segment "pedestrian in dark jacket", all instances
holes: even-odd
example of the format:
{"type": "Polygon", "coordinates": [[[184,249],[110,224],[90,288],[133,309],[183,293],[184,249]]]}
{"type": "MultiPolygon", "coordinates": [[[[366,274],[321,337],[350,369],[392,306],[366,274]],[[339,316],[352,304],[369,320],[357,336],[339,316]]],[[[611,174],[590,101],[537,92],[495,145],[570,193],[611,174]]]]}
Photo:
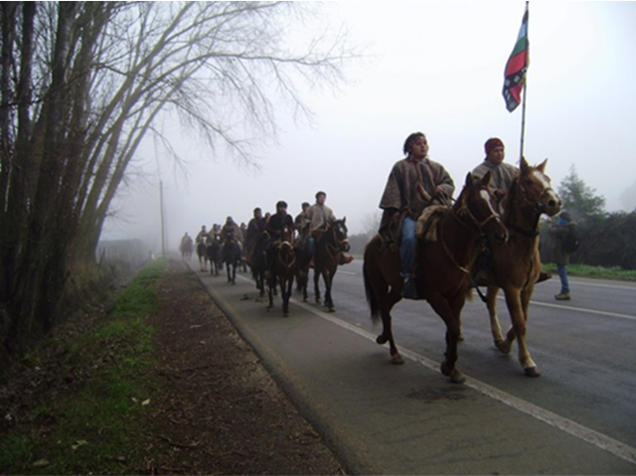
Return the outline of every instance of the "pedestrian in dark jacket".
{"type": "Polygon", "coordinates": [[[577,225],[571,220],[571,216],[569,212],[563,211],[558,216],[556,225],[554,225],[549,229],[549,233],[552,239],[551,257],[550,261],[556,263],[557,269],[561,284],[561,292],[555,295],[555,300],[571,300],[567,266],[570,260],[570,255],[564,248],[564,243],[570,232],[570,228],[577,225]]]}

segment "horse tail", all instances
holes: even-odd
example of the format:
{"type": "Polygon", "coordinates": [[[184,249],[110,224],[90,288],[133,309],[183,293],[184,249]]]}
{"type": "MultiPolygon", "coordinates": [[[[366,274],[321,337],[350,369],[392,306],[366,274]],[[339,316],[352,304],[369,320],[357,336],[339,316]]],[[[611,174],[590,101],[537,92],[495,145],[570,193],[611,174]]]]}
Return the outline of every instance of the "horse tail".
{"type": "Polygon", "coordinates": [[[372,285],[370,273],[370,267],[374,259],[372,247],[373,242],[369,242],[365,248],[363,264],[363,276],[366,299],[370,309],[371,317],[373,323],[377,323],[379,319],[379,305],[372,285]]]}

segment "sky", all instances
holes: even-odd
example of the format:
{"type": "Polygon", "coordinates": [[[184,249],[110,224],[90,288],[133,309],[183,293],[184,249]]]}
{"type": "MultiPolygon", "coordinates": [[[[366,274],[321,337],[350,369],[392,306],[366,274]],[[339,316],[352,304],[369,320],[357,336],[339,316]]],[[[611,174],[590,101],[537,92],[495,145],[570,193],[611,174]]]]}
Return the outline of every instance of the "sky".
{"type": "MultiPolygon", "coordinates": [[[[172,146],[189,160],[185,169],[171,165],[155,142],[149,139],[139,151],[139,166],[147,179],[121,193],[115,205],[116,217],[107,222],[101,239],[141,238],[150,241],[153,249],[161,251],[159,180],[162,184],[167,247],[175,250],[184,231],[195,236],[202,225],[223,224],[229,215],[238,223],[249,221],[256,206],[273,213],[278,199],[289,203],[288,212],[296,216],[305,200],[313,204],[316,191],[326,191],[328,204],[339,218],[346,216],[349,234],[364,233],[379,215],[378,204],[393,163],[403,158],[402,146],[409,133],[421,131],[428,137],[430,158],[443,164],[454,180],[457,196],[468,173],[484,159],[484,142],[491,137],[500,137],[506,145],[506,161],[518,165],[521,137],[522,107],[508,113],[502,94],[504,67],[516,41],[526,3],[519,1],[328,2],[324,11],[329,24],[344,24],[349,31],[351,44],[365,47],[365,59],[345,67],[347,82],[336,91],[303,91],[302,100],[315,114],[313,123],[296,123],[283,107],[277,114],[279,131],[277,144],[268,144],[258,151],[258,170],[238,166],[233,160],[213,151],[180,133],[172,146]]],[[[546,171],[556,189],[574,165],[577,175],[598,195],[605,196],[607,212],[636,209],[636,87],[636,2],[560,2],[530,1],[529,29],[530,59],[527,81],[524,157],[533,165],[548,159],[546,171]]]]}

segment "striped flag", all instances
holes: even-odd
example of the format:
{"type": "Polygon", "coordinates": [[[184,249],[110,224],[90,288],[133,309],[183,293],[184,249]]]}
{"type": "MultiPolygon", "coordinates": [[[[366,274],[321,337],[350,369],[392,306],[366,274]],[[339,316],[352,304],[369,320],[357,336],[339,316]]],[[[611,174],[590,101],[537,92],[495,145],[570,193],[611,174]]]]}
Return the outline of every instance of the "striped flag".
{"type": "Polygon", "coordinates": [[[525,82],[525,78],[529,62],[528,22],[528,2],[526,2],[526,8],[515,46],[507,62],[504,74],[505,78],[503,90],[503,95],[506,103],[506,107],[509,112],[514,111],[521,102],[521,93],[525,82]]]}

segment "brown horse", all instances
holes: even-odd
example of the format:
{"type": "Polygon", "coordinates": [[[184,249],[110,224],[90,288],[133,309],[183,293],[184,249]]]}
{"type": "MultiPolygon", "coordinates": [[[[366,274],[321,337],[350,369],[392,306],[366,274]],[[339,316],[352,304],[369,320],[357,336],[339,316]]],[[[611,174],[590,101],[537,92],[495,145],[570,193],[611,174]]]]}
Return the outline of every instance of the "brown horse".
{"type": "MultiPolygon", "coordinates": [[[[487,240],[494,245],[504,242],[507,238],[507,231],[496,211],[494,198],[488,187],[490,172],[479,180],[469,173],[462,191],[452,207],[441,208],[443,214],[436,226],[437,237],[435,241],[418,238],[416,265],[421,284],[420,292],[446,324],[446,346],[445,359],[441,365],[442,374],[450,377],[452,382],[460,383],[465,380],[463,374],[454,366],[458,358],[457,347],[460,334],[460,315],[466,299],[470,294],[470,269],[479,251],[487,240]]],[[[377,322],[379,313],[383,324],[383,332],[375,339],[378,344],[389,342],[392,363],[401,364],[403,360],[397,349],[391,329],[391,309],[402,297],[403,279],[400,274],[400,264],[399,249],[394,246],[383,246],[380,236],[376,235],[365,247],[363,270],[365,290],[373,321],[377,322]]]]}
{"type": "Polygon", "coordinates": [[[292,289],[297,263],[296,256],[293,244],[293,227],[285,225],[282,232],[274,253],[273,270],[269,271],[268,275],[269,301],[268,309],[273,308],[273,296],[276,284],[279,284],[282,301],[283,317],[289,316],[289,301],[292,293],[292,289]]]}
{"type": "Polygon", "coordinates": [[[547,159],[538,166],[530,166],[522,157],[519,174],[513,182],[504,203],[503,221],[508,229],[510,237],[506,244],[491,250],[493,263],[490,272],[487,296],[487,306],[490,316],[492,334],[496,347],[504,353],[509,353],[514,339],[518,338],[518,358],[526,375],[535,377],[540,375],[536,365],[531,358],[526,339],[529,303],[541,268],[539,249],[539,220],[542,213],[554,216],[560,211],[562,203],[560,198],[551,187],[550,179],[544,172],[547,159]],[[504,340],[497,315],[496,301],[499,288],[503,289],[512,324],[504,340]]]}
{"type": "Polygon", "coordinates": [[[325,285],[325,297],[324,304],[330,313],[335,311],[331,292],[333,281],[339,264],[342,257],[342,252],[347,252],[350,248],[347,235],[346,218],[329,221],[321,231],[316,239],[314,258],[314,286],[316,303],[321,303],[321,298],[319,284],[321,274],[325,285]]]}

